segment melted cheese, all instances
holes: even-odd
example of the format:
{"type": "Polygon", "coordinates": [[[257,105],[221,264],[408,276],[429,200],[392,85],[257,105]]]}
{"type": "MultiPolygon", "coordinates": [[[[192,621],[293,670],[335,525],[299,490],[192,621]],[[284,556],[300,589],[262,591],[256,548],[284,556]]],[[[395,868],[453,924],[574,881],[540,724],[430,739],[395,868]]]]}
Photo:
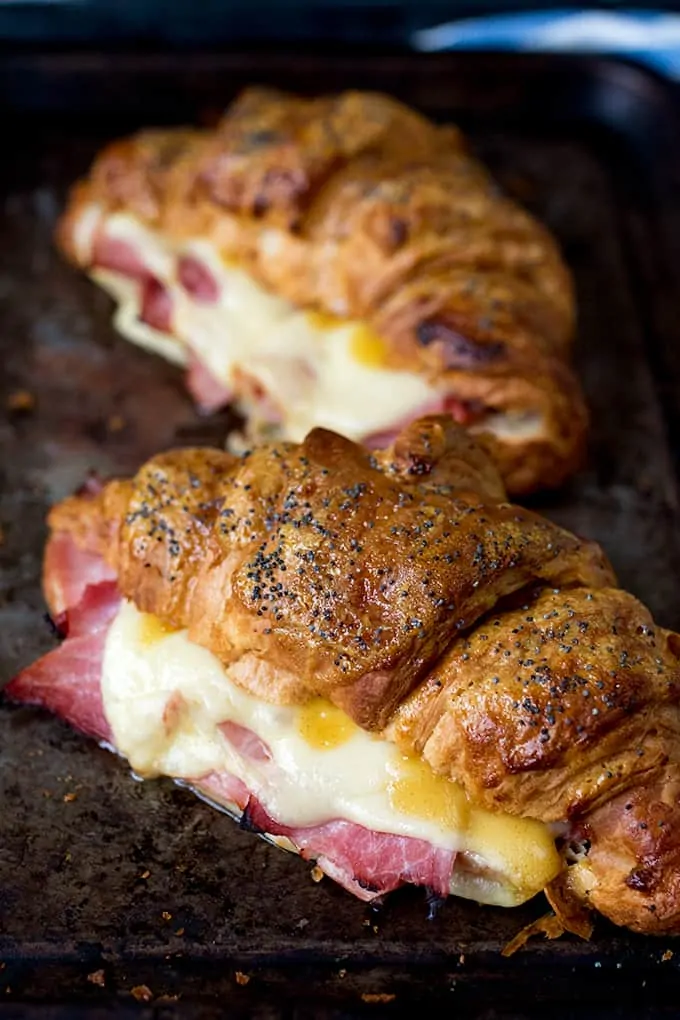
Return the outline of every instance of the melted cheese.
{"type": "Polygon", "coordinates": [[[138,639],[143,646],[149,646],[167,636],[176,632],[176,629],[156,615],[148,613],[139,613],[138,639]]]}
{"type": "Polygon", "coordinates": [[[162,333],[139,320],[139,285],[136,281],[109,270],[95,269],[90,272],[90,277],[116,301],[117,305],[113,320],[115,329],[128,340],[143,348],[159,355],[182,368],[187,364],[187,350],[185,345],[173,335],[162,333]]]}
{"type": "Polygon", "coordinates": [[[312,826],[339,817],[375,830],[418,838],[460,853],[461,868],[455,869],[452,890],[485,902],[511,906],[533,896],[553,878],[561,866],[550,830],[542,823],[484,811],[469,802],[460,786],[434,774],[424,762],[403,757],[394,745],[358,728],[343,712],[318,698],[303,706],[279,706],[266,703],[245,692],[229,677],[229,669],[208,651],[190,642],[185,631],[173,631],[124,602],[108,633],[104,656],[102,686],[104,708],[118,748],[141,777],[165,774],[191,783],[211,772],[224,770],[241,779],[271,816],[290,826],[312,826]],[[272,758],[242,756],[219,728],[227,720],[247,728],[268,745],[272,758]]]}
{"type": "Polygon", "coordinates": [[[177,361],[186,359],[180,349],[190,346],[212,375],[229,389],[238,389],[237,374],[243,371],[256,380],[283,414],[282,429],[287,439],[300,442],[314,426],[326,427],[354,439],[390,428],[397,421],[412,417],[439,398],[439,392],[418,374],[384,368],[385,344],[366,324],[302,310],[266,290],[244,271],[227,263],[210,243],[200,240],[186,242],[179,251],[172,251],[130,215],[118,212],[106,219],[107,236],[128,242],[144,253],[144,260],[171,294],[173,305],[172,322],[176,340],[139,322],[139,286],[107,270],[93,270],[90,275],[110,292],[119,304],[114,325],[126,338],[177,361]],[[179,254],[193,255],[206,265],[219,285],[219,300],[212,304],[196,302],[178,283],[175,266],[179,254]]]}
{"type": "MultiPolygon", "coordinates": [[[[386,368],[386,343],[367,324],[316,311],[304,311],[268,291],[235,265],[225,261],[211,243],[196,238],[176,250],[127,213],[116,213],[106,218],[107,235],[130,243],[143,253],[145,263],[167,288],[173,302],[173,335],[161,332],[139,321],[139,288],[137,282],[105,269],[91,269],[90,276],[111,294],[118,306],[114,318],[115,328],[129,340],[182,366],[187,363],[187,351],[190,347],[218,381],[238,393],[237,373],[245,372],[261,386],[282,415],[280,433],[288,440],[301,441],[314,426],[326,427],[355,440],[392,429],[397,425],[439,406],[445,391],[428,383],[420,374],[386,368]],[[206,265],[218,283],[220,297],[215,304],[203,304],[192,299],[176,279],[177,256],[184,254],[193,255],[206,265]]],[[[475,433],[488,432],[509,444],[541,439],[545,432],[545,421],[541,413],[508,411],[491,412],[470,429],[475,433]]],[[[102,210],[94,204],[84,209],[75,228],[75,249],[86,264],[95,230],[102,220],[102,210]]],[[[257,423],[261,408],[244,396],[241,407],[247,417],[257,423]]]]}
{"type": "Polygon", "coordinates": [[[298,728],[300,735],[311,747],[325,750],[337,747],[352,739],[358,733],[358,727],[343,711],[322,698],[315,698],[299,709],[298,728]]]}

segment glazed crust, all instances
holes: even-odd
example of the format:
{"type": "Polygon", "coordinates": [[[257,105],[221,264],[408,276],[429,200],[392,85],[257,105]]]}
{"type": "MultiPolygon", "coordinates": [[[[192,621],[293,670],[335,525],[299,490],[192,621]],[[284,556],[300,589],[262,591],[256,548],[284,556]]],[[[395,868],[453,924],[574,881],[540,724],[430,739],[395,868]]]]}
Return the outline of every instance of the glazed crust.
{"type": "Polygon", "coordinates": [[[504,196],[468,150],[458,129],[438,126],[386,96],[353,92],[310,101],[263,89],[249,89],[237,100],[214,131],[148,131],[109,146],[98,156],[87,179],[76,186],[58,232],[60,247],[71,260],[89,269],[91,254],[76,243],[77,226],[86,209],[97,208],[103,216],[124,210],[177,246],[193,236],[213,241],[226,260],[235,261],[267,288],[299,306],[369,323],[387,343],[386,365],[426,375],[461,400],[499,412],[540,415],[542,426],[534,436],[488,438],[510,492],[558,484],[576,468],[582,455],[587,416],[580,389],[567,361],[575,321],[572,283],[552,237],[528,213],[504,196]]]}
{"type": "Polygon", "coordinates": [[[53,533],[69,532],[81,548],[103,555],[116,572],[122,593],[144,611],[154,612],[231,665],[230,676],[257,696],[275,703],[296,703],[317,695],[331,698],[365,728],[374,729],[462,785],[474,803],[512,814],[563,823],[565,840],[577,841],[586,854],[561,877],[553,893],[563,919],[592,906],[617,922],[644,931],[672,932],[680,929],[680,755],[680,637],[655,625],[646,607],[620,589],[601,549],[506,501],[499,474],[483,451],[445,417],[412,422],[390,448],[373,454],[338,436],[315,429],[303,444],[268,445],[240,458],[212,449],[179,450],[154,457],[132,480],[114,481],[55,505],[48,520],[53,533]]]}
{"type": "Polygon", "coordinates": [[[601,804],[666,763],[671,749],[680,742],[680,673],[675,635],[656,627],[649,613],[634,597],[619,589],[582,587],[565,591],[540,590],[517,608],[490,615],[469,634],[455,642],[421,686],[398,708],[387,733],[408,751],[420,753],[437,770],[464,784],[469,794],[489,808],[536,817],[549,822],[565,821],[601,804]]]}
{"type": "MultiPolygon", "coordinates": [[[[577,835],[587,851],[580,862],[567,870],[564,877],[568,894],[591,908],[602,912],[617,924],[648,934],[675,935],[680,934],[680,766],[676,760],[648,777],[647,781],[628,790],[599,808],[580,825],[577,835]]],[[[667,738],[677,741],[677,719],[667,738]]]]}
{"type": "Polygon", "coordinates": [[[487,467],[460,464],[473,444],[446,419],[426,419],[407,428],[392,450],[375,456],[340,436],[315,429],[301,445],[265,446],[240,459],[216,450],[183,450],[159,455],[143,467],[132,482],[110,484],[95,503],[85,501],[91,528],[77,502],[69,501],[51,512],[52,528],[73,530],[77,541],[89,533],[117,573],[121,590],[141,608],[189,630],[191,638],[230,663],[246,655],[266,663],[270,672],[265,697],[301,701],[314,694],[330,697],[364,727],[382,729],[398,705],[453,640],[505,596],[539,580],[550,585],[601,585],[613,579],[600,550],[532,513],[499,500],[500,486],[487,467]],[[279,690],[277,672],[286,680],[279,690]]]}

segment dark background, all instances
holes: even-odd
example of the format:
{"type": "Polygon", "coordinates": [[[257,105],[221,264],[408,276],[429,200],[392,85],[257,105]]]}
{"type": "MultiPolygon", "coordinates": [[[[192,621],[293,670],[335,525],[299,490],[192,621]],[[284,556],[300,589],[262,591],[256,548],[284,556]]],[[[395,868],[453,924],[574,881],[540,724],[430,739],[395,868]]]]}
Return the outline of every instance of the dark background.
{"type": "Polygon", "coordinates": [[[407,47],[413,31],[457,18],[568,6],[609,10],[628,7],[677,10],[680,4],[649,0],[605,0],[599,3],[556,3],[543,0],[407,0],[276,0],[101,0],[0,0],[0,41],[9,47],[28,42],[81,44],[96,43],[114,46],[128,41],[140,47],[159,45],[185,46],[251,43],[312,42],[407,47]]]}

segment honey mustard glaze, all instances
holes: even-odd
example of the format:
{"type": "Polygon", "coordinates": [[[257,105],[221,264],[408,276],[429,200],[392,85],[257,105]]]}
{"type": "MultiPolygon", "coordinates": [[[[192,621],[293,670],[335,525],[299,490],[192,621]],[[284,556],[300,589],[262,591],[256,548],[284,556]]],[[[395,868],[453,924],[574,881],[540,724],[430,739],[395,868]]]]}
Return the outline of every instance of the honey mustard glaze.
{"type": "Polygon", "coordinates": [[[550,830],[546,824],[534,819],[513,816],[503,813],[495,813],[476,806],[470,813],[470,818],[466,833],[466,844],[468,851],[487,861],[493,855],[496,860],[496,870],[507,877],[517,889],[536,892],[541,890],[562,871],[563,863],[550,830]]]}
{"type": "Polygon", "coordinates": [[[391,771],[393,776],[388,787],[388,795],[392,807],[401,813],[416,816],[434,822],[445,829],[463,829],[467,827],[470,813],[470,805],[464,792],[460,786],[446,778],[435,774],[427,763],[414,757],[399,755],[391,771]]]}
{"type": "Polygon", "coordinates": [[[345,320],[321,311],[311,311],[306,313],[307,322],[313,328],[320,331],[327,331],[336,330],[343,327],[350,327],[351,331],[348,346],[351,357],[360,364],[371,368],[380,368],[385,365],[386,357],[386,348],[384,340],[368,325],[364,323],[345,320]]]}
{"type": "MultiPolygon", "coordinates": [[[[560,872],[562,863],[550,831],[543,822],[487,810],[471,801],[459,784],[445,776],[436,774],[428,763],[419,758],[401,754],[395,749],[388,766],[387,796],[392,811],[434,824],[444,831],[459,833],[460,851],[483,861],[489,876],[495,875],[518,891],[518,901],[541,890],[560,872]]],[[[300,709],[298,729],[304,740],[315,749],[328,750],[346,743],[362,731],[343,711],[324,699],[315,698],[300,709]]]]}
{"type": "Polygon", "coordinates": [[[319,330],[330,330],[335,329],[343,325],[343,320],[329,313],[316,310],[312,310],[305,313],[306,319],[309,325],[313,328],[319,330]]]}
{"type": "Polygon", "coordinates": [[[349,347],[352,357],[362,365],[374,368],[384,367],[386,360],[386,352],[385,341],[367,325],[358,325],[353,331],[349,347]]]}
{"type": "Polygon", "coordinates": [[[139,613],[138,635],[140,643],[146,646],[150,646],[176,632],[176,628],[164,621],[159,617],[151,613],[139,613]]]}
{"type": "Polygon", "coordinates": [[[444,776],[437,775],[424,760],[402,755],[394,764],[388,794],[392,807],[397,811],[430,821],[448,830],[461,832],[461,850],[484,860],[490,873],[495,872],[519,891],[539,892],[561,871],[562,863],[550,830],[540,821],[490,811],[472,803],[460,785],[444,776]]]}
{"type": "Polygon", "coordinates": [[[359,729],[346,713],[325,699],[321,698],[314,698],[301,707],[299,714],[298,725],[299,733],[309,746],[322,750],[329,750],[340,746],[348,741],[357,733],[359,729]]]}

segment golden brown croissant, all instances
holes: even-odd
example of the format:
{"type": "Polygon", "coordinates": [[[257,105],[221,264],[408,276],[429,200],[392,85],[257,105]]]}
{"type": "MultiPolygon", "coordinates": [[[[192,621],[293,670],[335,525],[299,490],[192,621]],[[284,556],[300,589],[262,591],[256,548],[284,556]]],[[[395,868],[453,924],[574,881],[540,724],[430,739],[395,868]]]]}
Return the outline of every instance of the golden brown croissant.
{"type": "Polygon", "coordinates": [[[388,97],[354,92],[311,100],[253,88],[238,98],[214,131],[148,131],[110,146],[96,160],[87,179],[76,186],[58,232],[62,250],[117,299],[116,325],[128,337],[188,367],[187,383],[201,405],[209,409],[234,396],[251,424],[275,423],[280,437],[300,441],[312,426],[323,426],[374,446],[386,445],[406,422],[426,413],[447,413],[485,440],[497,460],[508,488],[515,493],[560,483],[578,464],[587,419],[580,389],[568,365],[575,313],[571,282],[553,239],[530,215],[500,193],[453,126],[439,127],[388,97]]]}
{"type": "Polygon", "coordinates": [[[444,417],[413,422],[389,449],[373,453],[318,429],[301,444],[267,445],[239,458],[216,450],[181,450],[154,457],[135,477],[75,496],[51,510],[45,589],[53,612],[79,606],[74,633],[54,654],[64,657],[73,640],[100,642],[88,683],[103,685],[104,703],[56,679],[58,666],[42,660],[10,685],[11,696],[45,705],[125,752],[139,771],[170,773],[244,812],[252,825],[288,841],[365,899],[408,880],[489,902],[512,904],[545,887],[567,926],[584,929],[569,919],[590,906],[635,931],[680,932],[679,872],[680,860],[680,637],[657,626],[637,599],[619,589],[600,548],[506,502],[499,475],[470,437],[444,417]],[[300,826],[296,807],[259,779],[296,746],[285,716],[315,751],[295,779],[309,790],[339,744],[358,740],[353,756],[385,755],[387,810],[375,791],[383,759],[363,767],[361,780],[332,766],[340,802],[300,826]],[[204,754],[204,771],[185,771],[174,737],[208,747],[215,724],[242,756],[222,771],[204,754]],[[168,680],[158,703],[153,670],[168,680]],[[136,735],[126,732],[131,717],[147,720],[136,735]],[[186,670],[199,679],[183,688],[177,677],[186,670]],[[228,689],[228,709],[211,708],[228,689]],[[389,881],[375,861],[391,861],[389,881]],[[155,650],[167,644],[172,665],[155,650]],[[363,846],[361,861],[346,849],[363,846]],[[83,603],[93,623],[82,625],[83,603]],[[371,802],[370,816],[355,805],[371,802]]]}

